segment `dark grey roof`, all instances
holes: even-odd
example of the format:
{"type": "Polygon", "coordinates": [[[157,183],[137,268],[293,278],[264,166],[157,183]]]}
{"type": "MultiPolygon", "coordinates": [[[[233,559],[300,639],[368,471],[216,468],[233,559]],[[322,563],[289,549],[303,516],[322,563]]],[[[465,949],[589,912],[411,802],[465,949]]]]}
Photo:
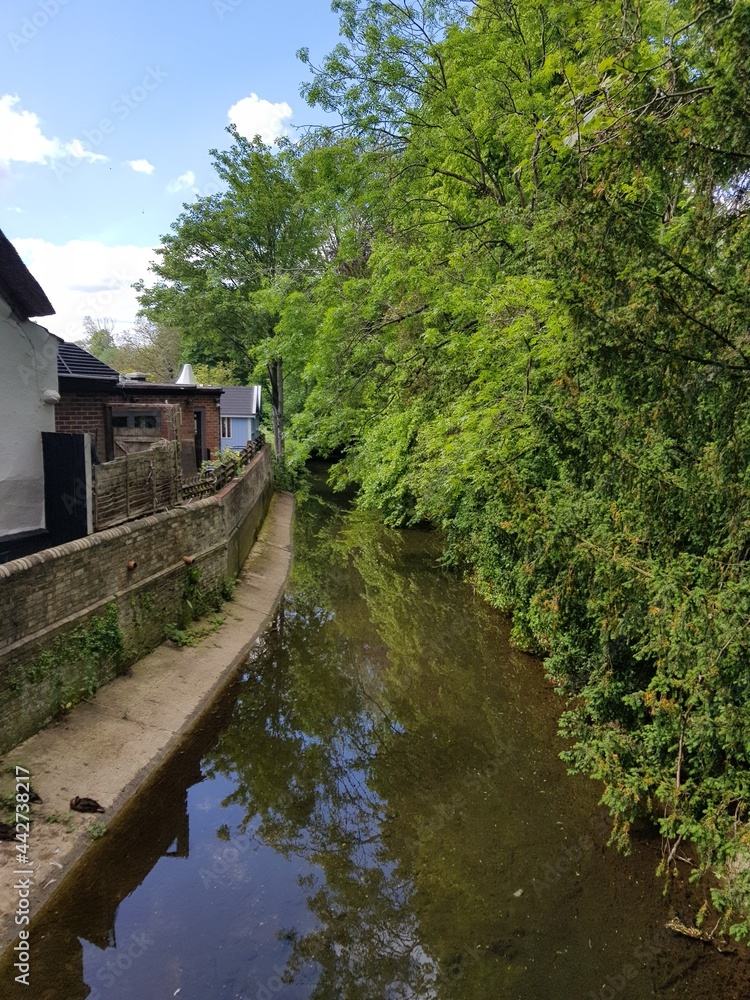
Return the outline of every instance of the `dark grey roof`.
{"type": "Polygon", "coordinates": [[[233,417],[252,416],[257,415],[260,409],[260,393],[261,387],[256,385],[244,387],[224,387],[220,401],[220,409],[223,416],[233,417]]]}
{"type": "Polygon", "coordinates": [[[23,262],[15,248],[0,230],[0,293],[16,315],[23,320],[33,317],[54,315],[55,311],[41,287],[23,262]]]}
{"type": "Polygon", "coordinates": [[[85,378],[118,382],[120,377],[118,372],[75,344],[60,342],[58,349],[58,377],[64,377],[85,378]]]}

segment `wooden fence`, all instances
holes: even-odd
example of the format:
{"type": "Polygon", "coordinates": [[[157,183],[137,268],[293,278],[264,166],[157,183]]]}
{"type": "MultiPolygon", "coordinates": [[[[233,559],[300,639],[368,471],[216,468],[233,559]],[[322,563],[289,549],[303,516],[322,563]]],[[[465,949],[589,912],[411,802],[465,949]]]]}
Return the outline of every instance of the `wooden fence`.
{"type": "Polygon", "coordinates": [[[260,432],[256,438],[243,448],[195,476],[182,480],[182,499],[190,499],[212,495],[221,489],[244,468],[257,453],[261,450],[265,443],[264,436],[260,432]]]}
{"type": "Polygon", "coordinates": [[[165,441],[146,451],[132,453],[110,462],[93,466],[94,530],[99,531],[138,517],[145,516],[175,506],[182,498],[178,441],[165,441]]]}
{"type": "Polygon", "coordinates": [[[193,477],[183,479],[181,473],[178,441],[163,441],[146,451],[132,453],[110,462],[93,466],[93,516],[94,530],[99,531],[127,521],[173,507],[182,501],[212,495],[220,490],[246,466],[265,444],[263,436],[259,435],[242,449],[193,477]]]}

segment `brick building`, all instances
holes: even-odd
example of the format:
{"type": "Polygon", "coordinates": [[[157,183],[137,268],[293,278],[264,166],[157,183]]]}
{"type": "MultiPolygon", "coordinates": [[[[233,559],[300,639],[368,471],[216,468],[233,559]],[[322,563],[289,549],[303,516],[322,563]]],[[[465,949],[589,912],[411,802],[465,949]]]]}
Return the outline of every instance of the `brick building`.
{"type": "Polygon", "coordinates": [[[131,452],[146,450],[156,439],[180,440],[183,476],[194,475],[202,462],[216,456],[220,450],[220,399],[223,388],[167,383],[152,383],[140,375],[125,377],[74,344],[60,343],[58,351],[58,374],[60,401],[55,408],[55,427],[57,432],[90,433],[93,437],[99,462],[109,461],[131,452]]]}

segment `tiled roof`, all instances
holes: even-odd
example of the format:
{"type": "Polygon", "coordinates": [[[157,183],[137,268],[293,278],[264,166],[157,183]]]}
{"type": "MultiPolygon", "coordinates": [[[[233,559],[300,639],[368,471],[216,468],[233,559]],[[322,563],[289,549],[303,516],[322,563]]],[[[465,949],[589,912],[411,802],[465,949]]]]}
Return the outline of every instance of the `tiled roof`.
{"type": "Polygon", "coordinates": [[[54,315],[55,311],[41,287],[23,262],[15,248],[0,230],[0,294],[11,307],[16,315],[24,320],[34,317],[54,315]]]}
{"type": "Polygon", "coordinates": [[[220,409],[223,416],[233,417],[252,416],[257,415],[260,409],[260,395],[261,387],[257,385],[243,387],[224,387],[220,401],[220,409]]]}
{"type": "Polygon", "coordinates": [[[120,377],[118,372],[75,344],[63,342],[58,345],[58,376],[63,377],[85,378],[118,382],[120,377]]]}

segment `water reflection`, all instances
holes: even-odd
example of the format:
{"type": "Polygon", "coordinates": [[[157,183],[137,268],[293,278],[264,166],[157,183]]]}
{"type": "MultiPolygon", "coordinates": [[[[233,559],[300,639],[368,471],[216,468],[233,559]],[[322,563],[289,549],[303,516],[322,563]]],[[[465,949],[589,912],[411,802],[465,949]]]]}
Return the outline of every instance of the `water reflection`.
{"type": "MultiPolygon", "coordinates": [[[[97,842],[78,869],[78,877],[67,882],[30,928],[33,945],[32,983],[34,1000],[83,1000],[106,984],[126,978],[127,971],[153,946],[158,924],[153,915],[141,911],[134,927],[123,921],[121,905],[146,880],[162,859],[187,860],[191,852],[188,788],[202,781],[201,756],[228,720],[229,706],[218,706],[201,729],[186,740],[182,748],[112,826],[106,837],[97,842]]],[[[0,964],[0,982],[14,983],[9,961],[0,964]]],[[[27,996],[29,991],[19,987],[7,995],[27,996]]]]}
{"type": "Polygon", "coordinates": [[[324,493],[314,497],[298,515],[293,587],[211,727],[194,734],[193,741],[101,843],[76,883],[36,927],[35,997],[209,998],[363,1000],[386,998],[538,1000],[542,998],[744,997],[750,994],[745,964],[662,931],[671,911],[652,883],[659,846],[645,839],[625,861],[604,847],[609,833],[592,785],[568,778],[557,757],[556,704],[542,679],[538,663],[508,646],[506,624],[462,584],[439,571],[437,541],[428,533],[387,531],[370,519],[341,512],[324,493]]]}

